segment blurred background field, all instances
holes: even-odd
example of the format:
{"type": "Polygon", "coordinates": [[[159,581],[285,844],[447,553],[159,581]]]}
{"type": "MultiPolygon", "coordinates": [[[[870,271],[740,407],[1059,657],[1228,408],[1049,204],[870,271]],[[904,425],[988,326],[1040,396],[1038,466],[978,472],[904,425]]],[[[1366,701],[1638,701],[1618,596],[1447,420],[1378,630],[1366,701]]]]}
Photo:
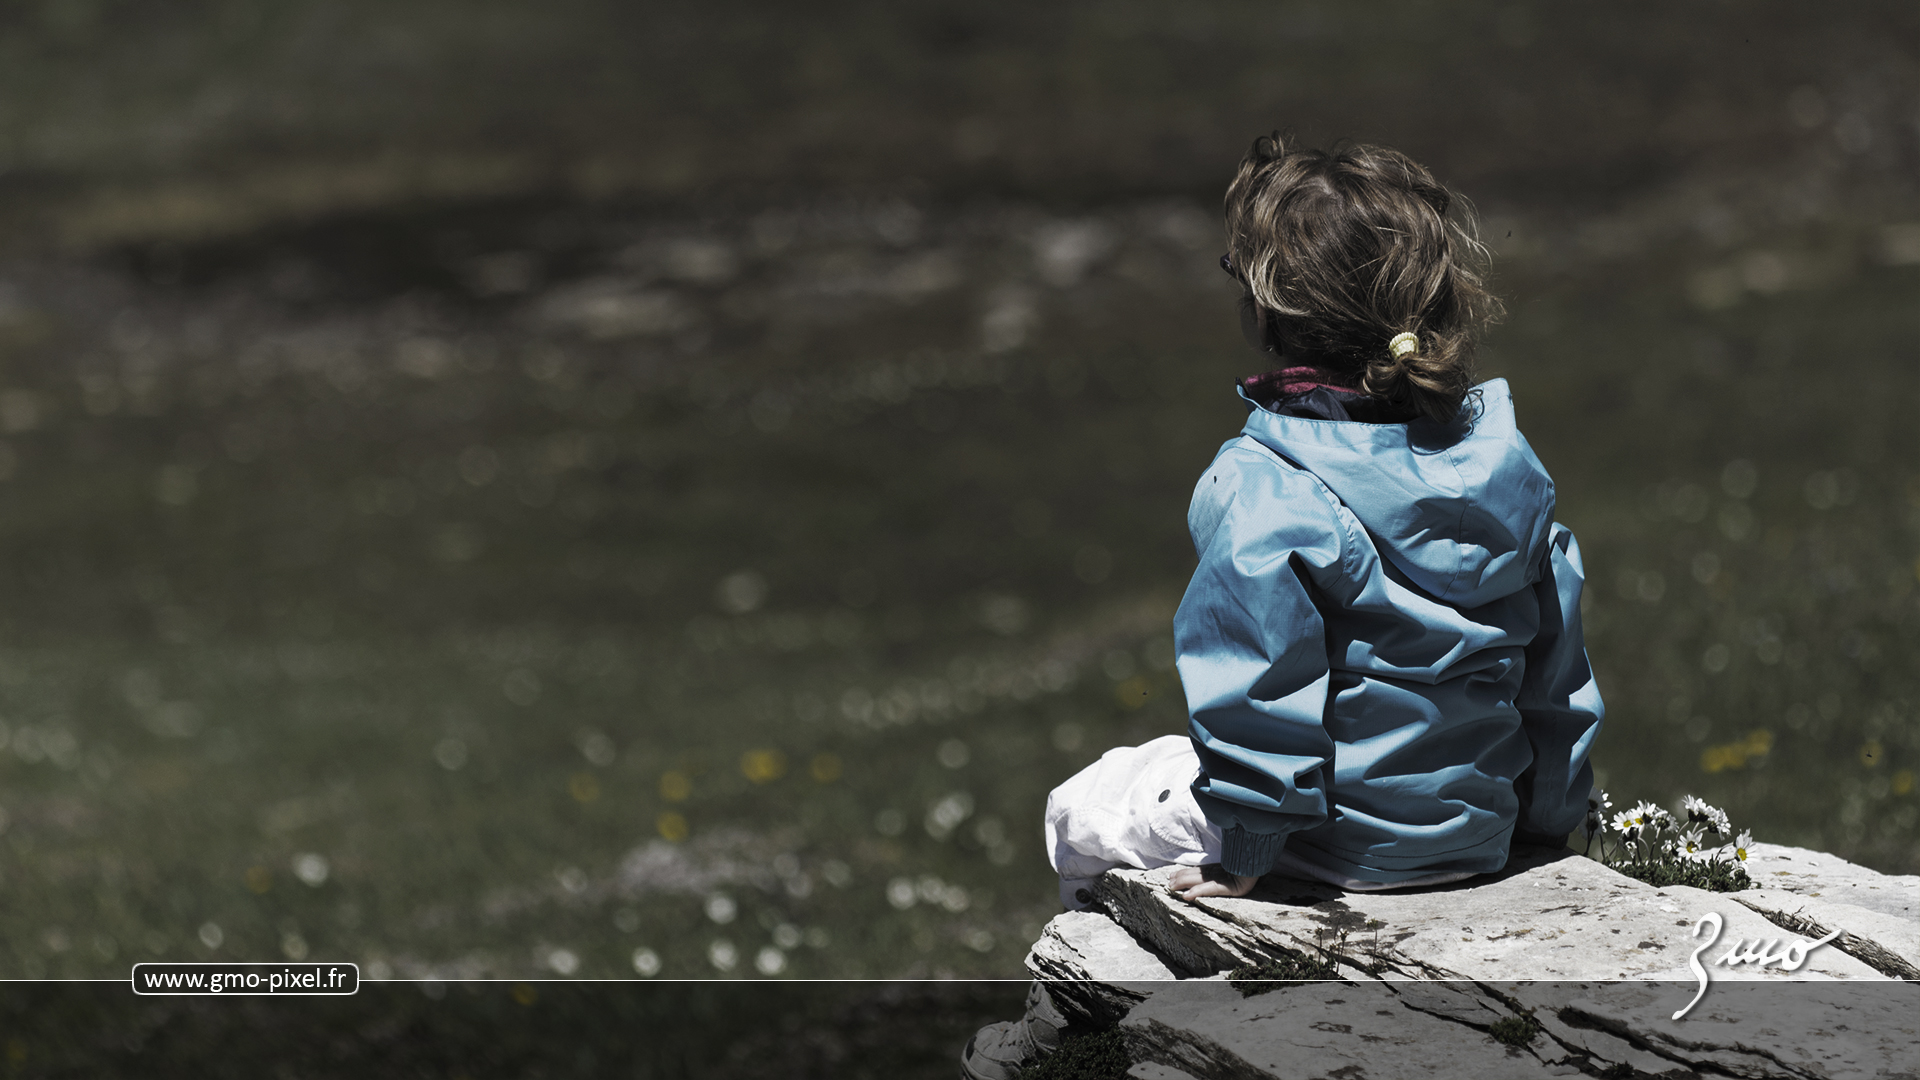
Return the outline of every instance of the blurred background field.
{"type": "Polygon", "coordinates": [[[1240,151],[1263,130],[1382,142],[1410,151],[1477,202],[1510,313],[1487,346],[1587,554],[1589,646],[1610,711],[1597,759],[1616,801],[1702,794],[1765,840],[1819,847],[1892,873],[1920,872],[1913,779],[1920,686],[1920,468],[1911,416],[1920,396],[1920,13],[1910,5],[1103,4],[403,3],[39,1],[0,9],[0,716],[0,977],[120,977],[140,959],[354,959],[368,978],[1010,977],[1057,902],[1038,833],[1045,792],[1107,748],[1182,729],[1168,623],[1193,562],[1183,519],[1192,481],[1242,421],[1229,381],[1259,368],[1237,335],[1216,206],[1240,151]]]}

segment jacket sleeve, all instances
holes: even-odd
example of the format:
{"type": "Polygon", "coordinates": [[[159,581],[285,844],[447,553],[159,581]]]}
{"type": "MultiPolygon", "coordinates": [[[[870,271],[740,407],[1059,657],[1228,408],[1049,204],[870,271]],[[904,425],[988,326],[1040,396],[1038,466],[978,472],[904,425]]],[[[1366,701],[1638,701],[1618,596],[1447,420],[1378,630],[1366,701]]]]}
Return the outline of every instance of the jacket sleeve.
{"type": "Polygon", "coordinates": [[[1344,526],[1316,481],[1266,462],[1246,462],[1244,453],[1222,455],[1202,480],[1190,521],[1201,560],[1175,618],[1177,665],[1188,703],[1191,736],[1202,770],[1192,789],[1203,814],[1222,830],[1221,864],[1230,873],[1254,877],[1269,871],[1289,834],[1325,821],[1333,742],[1323,724],[1330,680],[1322,617],[1313,599],[1314,579],[1339,572],[1345,553],[1344,526]]]}
{"type": "Polygon", "coordinates": [[[1571,532],[1556,523],[1551,534],[1547,562],[1535,588],[1539,611],[1539,630],[1526,651],[1526,670],[1516,703],[1533,753],[1533,762],[1514,783],[1520,804],[1515,839],[1559,845],[1583,821],[1593,777],[1589,754],[1602,726],[1604,707],[1585,652],[1580,610],[1584,571],[1579,549],[1571,532]]]}

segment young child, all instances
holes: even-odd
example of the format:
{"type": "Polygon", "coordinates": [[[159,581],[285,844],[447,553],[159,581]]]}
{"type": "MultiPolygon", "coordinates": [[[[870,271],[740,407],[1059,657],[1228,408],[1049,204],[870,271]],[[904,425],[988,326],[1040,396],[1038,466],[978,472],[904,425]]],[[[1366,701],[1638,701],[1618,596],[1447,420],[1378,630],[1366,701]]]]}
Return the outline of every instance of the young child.
{"type": "Polygon", "coordinates": [[[1519,431],[1504,380],[1473,386],[1473,341],[1498,308],[1476,269],[1486,252],[1449,211],[1455,199],[1427,170],[1396,151],[1357,144],[1329,152],[1289,147],[1277,136],[1256,141],[1226,194],[1227,270],[1243,284],[1243,327],[1272,370],[1238,385],[1249,419],[1198,481],[1188,518],[1199,564],[1174,620],[1178,669],[1190,710],[1189,733],[1112,751],[1051,793],[1046,838],[1067,907],[1088,907],[1093,879],[1112,866],[1175,867],[1170,886],[1183,899],[1244,894],[1272,871],[1362,890],[1445,883],[1502,868],[1513,841],[1558,844],[1583,820],[1603,707],[1586,659],[1580,623],[1581,559],[1571,533],[1554,522],[1555,486],[1519,431]]]}

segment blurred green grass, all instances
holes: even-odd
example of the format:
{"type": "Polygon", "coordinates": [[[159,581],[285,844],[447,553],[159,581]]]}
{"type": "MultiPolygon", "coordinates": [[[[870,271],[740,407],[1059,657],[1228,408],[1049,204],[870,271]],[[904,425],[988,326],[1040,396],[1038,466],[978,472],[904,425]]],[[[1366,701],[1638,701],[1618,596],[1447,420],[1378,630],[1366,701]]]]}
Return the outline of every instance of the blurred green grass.
{"type": "Polygon", "coordinates": [[[1742,6],[1626,4],[1604,10],[1486,2],[1347,5],[1324,3],[876,3],[841,0],[795,8],[754,2],[626,4],[565,0],[533,6],[502,0],[315,3],[311,0],[23,0],[0,11],[0,196],[14,241],[78,243],[244,232],[284,220],[437,199],[553,192],[584,199],[865,190],[1089,202],[1169,193],[1211,198],[1251,133],[1287,126],[1316,141],[1348,136],[1399,145],[1479,197],[1576,212],[1694,174],[1734,179],[1804,155],[1803,127],[1884,133],[1849,168],[1905,181],[1908,150],[1890,151],[1916,72],[1899,45],[1917,30],[1908,4],[1852,5],[1844,15],[1778,2],[1742,6]],[[1788,100],[1802,86],[1815,92],[1793,113],[1788,100]]]}
{"type": "Polygon", "coordinates": [[[1241,421],[1228,381],[1257,363],[1238,342],[1209,209],[1242,143],[1274,125],[1400,143],[1480,199],[1511,314],[1488,348],[1588,556],[1590,647],[1611,714],[1597,757],[1618,800],[1703,794],[1766,840],[1821,847],[1892,872],[1913,872],[1917,485],[1912,440],[1916,272],[1904,248],[1916,146],[1900,105],[1914,67],[1890,48],[1910,9],[1865,7],[1846,20],[1776,4],[1749,13],[1737,47],[1720,12],[1403,5],[1367,17],[1336,6],[633,8],[567,5],[14,5],[0,43],[0,209],[13,224],[0,273],[0,810],[0,975],[115,978],[135,959],[339,957],[396,977],[634,976],[735,977],[1018,976],[1025,947],[1057,907],[1037,836],[1045,792],[1107,747],[1181,729],[1167,628],[1191,561],[1183,520],[1192,479],[1241,421]]]}
{"type": "MultiPolygon", "coordinates": [[[[277,248],[187,267],[105,321],[88,319],[124,271],[38,284],[20,307],[53,328],[9,356],[13,473],[0,533],[9,596],[0,678],[8,798],[9,970],[23,975],[112,976],[134,958],[299,955],[358,959],[374,975],[622,977],[652,970],[674,976],[1009,976],[1055,903],[1036,824],[1046,790],[1106,748],[1182,728],[1167,625],[1190,564],[1183,515],[1192,478],[1240,422],[1228,379],[1245,368],[1205,241],[1166,225],[1199,213],[1164,202],[1091,219],[1114,246],[1071,281],[1008,294],[996,275],[1030,275],[1029,236],[1059,226],[1021,212],[923,213],[915,239],[886,241],[887,213],[822,214],[777,252],[752,253],[753,222],[707,226],[739,259],[726,282],[674,286],[703,329],[603,338],[543,320],[566,280],[509,303],[407,289],[385,304],[327,298],[325,258],[292,300],[271,291],[277,248]],[[934,293],[841,298],[821,265],[916,267],[928,248],[964,269],[934,293]],[[1026,339],[997,351],[968,345],[1012,302],[1026,339]]],[[[1818,846],[1893,871],[1912,868],[1913,447],[1900,415],[1912,400],[1913,270],[1863,265],[1834,285],[1705,308],[1669,287],[1533,279],[1490,349],[1587,552],[1589,643],[1611,714],[1597,760],[1621,799],[1701,793],[1767,840],[1818,846]]],[[[664,241],[640,218],[607,229],[643,240],[596,257],[634,266],[685,241],[669,217],[664,241]]]]}

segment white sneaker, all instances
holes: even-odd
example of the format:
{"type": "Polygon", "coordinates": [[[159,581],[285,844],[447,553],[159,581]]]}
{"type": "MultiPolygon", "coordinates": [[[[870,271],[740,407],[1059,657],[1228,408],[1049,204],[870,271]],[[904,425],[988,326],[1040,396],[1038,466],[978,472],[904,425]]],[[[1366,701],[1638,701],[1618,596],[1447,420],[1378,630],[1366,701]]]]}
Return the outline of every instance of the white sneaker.
{"type": "Polygon", "coordinates": [[[1037,981],[1031,984],[1025,1007],[1026,1013],[1020,1020],[993,1023],[980,1029],[962,1051],[961,1080],[1013,1080],[1043,1057],[1059,1049],[1067,1022],[1043,984],[1037,981]]]}

